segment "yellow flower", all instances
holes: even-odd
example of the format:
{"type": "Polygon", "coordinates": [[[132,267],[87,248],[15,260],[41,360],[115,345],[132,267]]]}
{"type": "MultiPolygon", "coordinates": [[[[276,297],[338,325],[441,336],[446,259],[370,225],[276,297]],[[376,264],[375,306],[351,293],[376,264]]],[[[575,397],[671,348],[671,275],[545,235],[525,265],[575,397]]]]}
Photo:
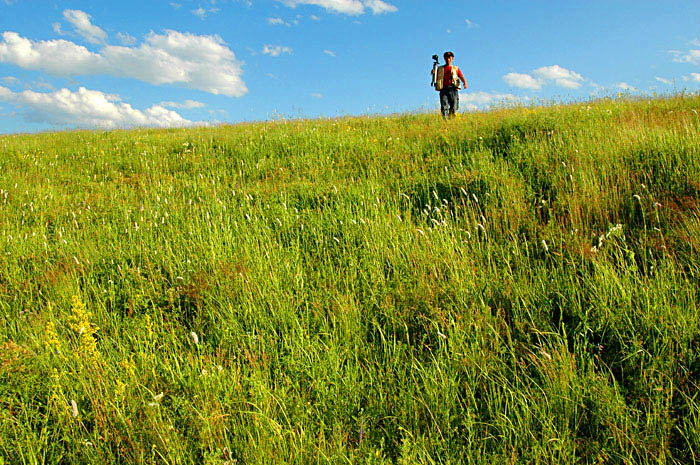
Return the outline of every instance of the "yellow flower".
{"type": "Polygon", "coordinates": [[[101,356],[97,348],[96,342],[93,336],[97,332],[99,328],[91,324],[90,319],[92,315],[87,309],[78,296],[73,296],[71,314],[69,321],[69,326],[75,334],[78,340],[78,345],[77,349],[74,353],[75,358],[82,364],[88,364],[94,367],[100,366],[102,362],[101,356]]]}
{"type": "Polygon", "coordinates": [[[48,348],[51,353],[60,353],[60,341],[58,337],[54,323],[51,321],[49,321],[46,326],[46,331],[45,329],[46,337],[46,344],[48,348]]]}

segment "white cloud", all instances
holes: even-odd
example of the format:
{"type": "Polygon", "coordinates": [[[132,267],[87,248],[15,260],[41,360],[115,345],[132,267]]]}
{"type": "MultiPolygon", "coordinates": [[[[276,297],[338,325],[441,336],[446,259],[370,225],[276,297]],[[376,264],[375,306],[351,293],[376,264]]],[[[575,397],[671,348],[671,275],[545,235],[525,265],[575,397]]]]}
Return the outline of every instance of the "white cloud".
{"type": "Polygon", "coordinates": [[[96,74],[101,73],[108,65],[104,57],[89,51],[84,47],[68,41],[62,40],[39,41],[35,42],[20,36],[16,33],[7,31],[2,33],[2,41],[0,41],[0,62],[12,63],[24,69],[45,71],[50,74],[63,77],[73,75],[96,74]]]}
{"type": "Polygon", "coordinates": [[[469,19],[465,19],[465,22],[468,29],[479,27],[479,24],[478,24],[474,22],[469,19]]]}
{"type": "Polygon", "coordinates": [[[687,52],[683,52],[675,50],[668,51],[674,56],[673,61],[676,62],[685,63],[700,64],[700,49],[692,49],[687,52]]]}
{"type": "Polygon", "coordinates": [[[193,15],[198,17],[203,20],[211,13],[215,13],[221,10],[217,9],[219,8],[215,8],[205,9],[200,6],[199,8],[190,11],[193,15]]]}
{"type": "Polygon", "coordinates": [[[129,34],[127,33],[118,32],[117,35],[118,38],[123,45],[130,46],[134,45],[137,43],[137,39],[129,34]]]}
{"type": "Polygon", "coordinates": [[[503,94],[483,92],[472,92],[468,93],[465,93],[460,96],[460,104],[470,110],[474,110],[481,108],[488,107],[498,103],[513,103],[520,102],[525,98],[516,96],[512,94],[503,94]]]}
{"type": "Polygon", "coordinates": [[[311,15],[310,18],[311,19],[315,21],[319,21],[320,19],[319,17],[315,15],[311,15]]]}
{"type": "Polygon", "coordinates": [[[175,84],[216,94],[240,97],[246,93],[247,89],[241,77],[242,70],[234,54],[218,36],[201,36],[169,30],[163,34],[149,33],[139,47],[106,46],[98,53],[89,52],[85,47],[64,40],[34,41],[24,38],[13,32],[4,32],[0,44],[0,62],[12,63],[24,69],[39,70],[57,76],[70,76],[104,74],[136,79],[156,85],[175,84]]]}
{"type": "Polygon", "coordinates": [[[691,73],[691,79],[697,82],[700,82],[700,73],[691,73]]]}
{"type": "Polygon", "coordinates": [[[323,50],[323,53],[328,55],[332,57],[336,57],[336,55],[333,51],[329,50],[323,50]]]}
{"type": "Polygon", "coordinates": [[[160,103],[160,106],[179,109],[190,109],[201,108],[205,107],[205,104],[201,102],[188,99],[183,102],[179,102],[165,101],[160,103]]]}
{"type": "Polygon", "coordinates": [[[92,24],[90,15],[80,10],[73,10],[67,9],[63,11],[63,15],[66,20],[73,25],[75,31],[89,42],[94,44],[103,43],[107,36],[104,30],[92,24]]]}
{"type": "Polygon", "coordinates": [[[323,94],[319,93],[310,93],[310,96],[317,99],[321,99],[323,98],[323,94]]]}
{"type": "Polygon", "coordinates": [[[65,88],[51,93],[40,93],[28,90],[21,92],[14,92],[0,85],[0,101],[8,102],[26,110],[25,117],[28,121],[72,126],[114,128],[139,126],[176,127],[197,124],[181,117],[178,113],[157,104],[143,111],[135,109],[129,104],[121,102],[120,97],[80,87],[76,93],[65,88]]]}
{"type": "Polygon", "coordinates": [[[63,35],[62,29],[61,28],[61,24],[57,22],[52,23],[52,27],[53,31],[59,35],[63,35]]]}
{"type": "Polygon", "coordinates": [[[299,5],[313,5],[321,7],[331,12],[352,15],[363,15],[368,8],[375,15],[386,13],[392,13],[398,11],[397,7],[382,0],[276,0],[288,6],[294,8],[299,5]]]}
{"type": "Polygon", "coordinates": [[[261,53],[276,57],[282,54],[292,54],[293,50],[289,47],[285,46],[273,45],[264,45],[261,53]]]}
{"type": "Polygon", "coordinates": [[[657,81],[667,85],[671,85],[672,83],[672,81],[668,79],[663,78],[658,76],[655,77],[655,78],[657,81]]]}
{"type": "Polygon", "coordinates": [[[612,85],[619,90],[630,92],[635,92],[639,90],[635,87],[625,82],[619,82],[612,85]]]}
{"type": "Polygon", "coordinates": [[[371,9],[372,13],[375,15],[387,13],[393,13],[399,10],[396,6],[387,3],[382,0],[365,0],[364,2],[367,7],[371,9]]]}
{"type": "Polygon", "coordinates": [[[283,25],[289,27],[293,25],[298,25],[299,23],[298,19],[294,19],[290,21],[286,21],[281,18],[277,17],[271,17],[267,19],[268,23],[272,25],[283,25]]]}
{"type": "Polygon", "coordinates": [[[583,76],[573,71],[564,68],[558,65],[553,65],[535,69],[532,74],[512,73],[507,74],[503,78],[506,83],[513,87],[536,90],[541,89],[544,85],[551,84],[566,88],[577,89],[586,81],[583,76]]]}
{"type": "Polygon", "coordinates": [[[20,80],[14,77],[10,76],[8,76],[0,78],[0,82],[4,82],[5,84],[12,85],[16,85],[20,83],[20,80]]]}
{"type": "Polygon", "coordinates": [[[207,11],[201,7],[199,7],[199,8],[195,10],[191,10],[191,13],[196,16],[203,20],[206,17],[207,11]]]}
{"type": "Polygon", "coordinates": [[[534,75],[546,81],[553,81],[556,85],[560,87],[576,89],[580,87],[585,79],[579,74],[570,70],[563,68],[558,65],[553,65],[551,66],[542,67],[533,71],[534,75]]]}
{"type": "Polygon", "coordinates": [[[506,83],[512,87],[527,89],[537,90],[541,89],[543,82],[539,80],[528,74],[524,74],[516,73],[512,72],[505,75],[503,79],[506,83]]]}

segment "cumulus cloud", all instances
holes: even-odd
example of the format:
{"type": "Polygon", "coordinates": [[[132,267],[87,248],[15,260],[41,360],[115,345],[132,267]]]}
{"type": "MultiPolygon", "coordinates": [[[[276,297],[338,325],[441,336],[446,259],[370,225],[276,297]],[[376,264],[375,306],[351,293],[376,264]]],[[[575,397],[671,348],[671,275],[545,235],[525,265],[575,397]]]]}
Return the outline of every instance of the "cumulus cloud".
{"type": "Polygon", "coordinates": [[[43,71],[56,76],[66,77],[72,75],[99,74],[109,65],[104,57],[89,51],[84,47],[69,41],[62,40],[34,41],[21,37],[16,32],[2,32],[2,41],[0,41],[0,62],[12,63],[24,69],[43,71]]]}
{"type": "Polygon", "coordinates": [[[129,104],[122,102],[118,96],[80,87],[76,93],[65,88],[51,93],[40,93],[29,90],[18,92],[14,92],[0,85],[0,101],[11,103],[26,111],[24,117],[29,121],[71,126],[72,127],[91,127],[114,128],[141,126],[176,127],[197,124],[183,118],[179,114],[160,105],[155,105],[142,111],[135,109],[129,104]]]}
{"type": "Polygon", "coordinates": [[[269,55],[275,57],[279,56],[282,54],[292,54],[293,50],[289,47],[285,46],[273,45],[264,45],[262,51],[263,54],[269,55]]]}
{"type": "Polygon", "coordinates": [[[583,85],[585,78],[580,74],[557,65],[553,65],[535,69],[531,74],[509,73],[503,77],[504,81],[512,87],[524,88],[525,89],[539,90],[543,85],[553,84],[560,87],[573,89],[577,89],[583,85]]]}
{"type": "Polygon", "coordinates": [[[697,82],[700,82],[700,73],[691,73],[691,79],[697,82]]]}
{"type": "Polygon", "coordinates": [[[560,87],[576,89],[580,87],[584,80],[583,76],[577,73],[559,66],[560,65],[554,65],[539,68],[533,71],[534,75],[545,81],[553,81],[556,85],[560,87]]]}
{"type": "Polygon", "coordinates": [[[107,36],[104,30],[92,24],[90,15],[80,10],[75,10],[65,9],[63,13],[64,18],[71,24],[77,33],[91,43],[95,44],[104,42],[107,36]]]}
{"type": "Polygon", "coordinates": [[[469,93],[465,93],[460,96],[460,104],[469,110],[475,110],[477,109],[491,106],[495,104],[504,103],[515,103],[520,102],[525,98],[516,96],[510,93],[506,94],[482,92],[471,92],[469,93]]]}
{"type": "Polygon", "coordinates": [[[160,103],[160,106],[172,108],[183,109],[190,109],[201,108],[205,107],[205,104],[201,102],[188,99],[183,102],[179,102],[165,101],[160,103]]]}
{"type": "Polygon", "coordinates": [[[138,47],[116,46],[106,46],[98,53],[89,52],[85,47],[63,40],[35,41],[24,38],[13,32],[4,32],[0,44],[0,62],[10,63],[26,69],[43,71],[55,76],[70,76],[103,74],[136,79],[156,85],[173,84],[217,94],[240,97],[248,91],[242,79],[242,69],[234,54],[218,36],[204,36],[168,30],[162,34],[150,33],[138,47]]]}
{"type": "Polygon", "coordinates": [[[542,82],[528,74],[524,74],[516,73],[512,72],[505,75],[503,79],[509,86],[514,87],[526,89],[539,90],[542,86],[542,82]]]}
{"type": "Polygon", "coordinates": [[[137,39],[129,34],[127,33],[118,32],[117,37],[123,45],[130,46],[134,45],[137,43],[137,39]]]}
{"type": "Polygon", "coordinates": [[[375,15],[386,13],[392,13],[398,11],[397,7],[382,0],[276,0],[286,5],[293,8],[299,5],[313,5],[321,7],[331,12],[352,15],[360,15],[365,14],[368,9],[375,15]]]}
{"type": "Polygon", "coordinates": [[[625,82],[620,82],[613,84],[613,86],[618,89],[623,91],[634,92],[638,91],[639,90],[635,87],[625,82]]]}

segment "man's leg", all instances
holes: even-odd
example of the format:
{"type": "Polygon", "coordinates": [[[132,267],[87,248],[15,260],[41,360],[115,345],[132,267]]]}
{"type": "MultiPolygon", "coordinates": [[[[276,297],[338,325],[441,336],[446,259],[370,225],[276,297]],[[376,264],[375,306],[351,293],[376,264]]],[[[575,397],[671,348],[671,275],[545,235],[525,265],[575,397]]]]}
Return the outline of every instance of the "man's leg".
{"type": "Polygon", "coordinates": [[[446,118],[448,114],[448,109],[450,105],[449,98],[449,94],[447,89],[442,89],[440,92],[441,114],[442,113],[443,118],[446,118]]]}
{"type": "Polygon", "coordinates": [[[449,117],[454,117],[458,109],[459,103],[459,94],[457,89],[450,89],[449,94],[449,117]]]}

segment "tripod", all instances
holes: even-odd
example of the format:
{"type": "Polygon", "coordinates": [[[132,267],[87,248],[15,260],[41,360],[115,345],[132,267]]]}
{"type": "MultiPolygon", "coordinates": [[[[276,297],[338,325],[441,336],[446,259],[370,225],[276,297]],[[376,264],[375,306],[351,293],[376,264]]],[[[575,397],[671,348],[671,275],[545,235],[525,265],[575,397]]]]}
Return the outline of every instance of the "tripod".
{"type": "Polygon", "coordinates": [[[435,87],[437,76],[437,69],[439,65],[439,60],[438,55],[433,55],[432,58],[434,62],[433,61],[433,66],[431,84],[430,82],[431,87],[435,87]]]}

